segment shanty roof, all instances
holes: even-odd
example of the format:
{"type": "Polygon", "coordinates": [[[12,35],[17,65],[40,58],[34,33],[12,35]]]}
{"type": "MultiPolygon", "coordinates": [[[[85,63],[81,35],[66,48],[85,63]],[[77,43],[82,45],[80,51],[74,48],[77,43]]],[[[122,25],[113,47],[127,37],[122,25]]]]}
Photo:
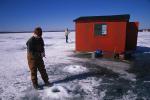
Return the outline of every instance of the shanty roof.
{"type": "Polygon", "coordinates": [[[78,18],[74,20],[74,22],[79,21],[81,21],[85,20],[83,21],[88,20],[88,21],[91,20],[89,21],[100,20],[106,21],[109,20],[122,20],[129,21],[130,17],[130,15],[128,14],[124,14],[122,15],[116,15],[102,16],[83,16],[78,18]]]}

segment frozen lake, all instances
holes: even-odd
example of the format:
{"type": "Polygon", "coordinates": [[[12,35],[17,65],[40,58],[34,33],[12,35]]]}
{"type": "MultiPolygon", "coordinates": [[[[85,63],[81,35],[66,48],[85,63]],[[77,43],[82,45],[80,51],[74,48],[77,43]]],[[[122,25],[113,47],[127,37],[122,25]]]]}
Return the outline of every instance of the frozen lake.
{"type": "MultiPolygon", "coordinates": [[[[142,100],[146,100],[150,98],[150,67],[149,69],[150,63],[150,33],[146,32],[139,32],[138,39],[138,45],[137,50],[134,55],[135,59],[129,63],[125,62],[115,61],[111,59],[102,59],[104,58],[94,60],[83,55],[79,57],[79,56],[74,53],[75,47],[75,35],[73,31],[69,35],[69,42],[67,45],[65,42],[64,32],[44,32],[43,36],[45,43],[46,58],[44,58],[45,64],[49,78],[49,81],[53,82],[54,86],[50,88],[44,86],[42,90],[34,90],[31,83],[30,76],[30,72],[27,64],[26,53],[26,42],[32,34],[30,33],[20,33],[4,34],[0,34],[0,79],[0,100],[104,100],[108,99],[119,100],[134,100],[138,99],[142,100]],[[59,90],[59,92],[54,92],[54,90],[59,90]]],[[[43,86],[43,82],[38,72],[38,80],[40,85],[43,86]]]]}

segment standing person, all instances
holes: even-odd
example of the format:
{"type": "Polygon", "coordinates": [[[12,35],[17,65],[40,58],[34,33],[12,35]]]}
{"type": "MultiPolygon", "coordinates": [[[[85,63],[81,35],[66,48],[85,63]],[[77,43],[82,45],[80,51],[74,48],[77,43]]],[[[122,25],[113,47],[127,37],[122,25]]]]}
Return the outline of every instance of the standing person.
{"type": "Polygon", "coordinates": [[[65,30],[65,31],[66,43],[68,43],[68,39],[69,31],[67,27],[65,30]]]}
{"type": "Polygon", "coordinates": [[[35,28],[33,36],[28,40],[26,44],[27,46],[27,57],[28,63],[31,73],[31,77],[32,83],[34,88],[37,89],[39,88],[37,74],[37,70],[39,71],[44,82],[46,86],[50,86],[53,84],[49,83],[48,79],[49,79],[47,74],[46,71],[43,59],[44,56],[45,58],[44,42],[42,36],[42,29],[40,27],[36,27],[38,28],[35,28]]]}

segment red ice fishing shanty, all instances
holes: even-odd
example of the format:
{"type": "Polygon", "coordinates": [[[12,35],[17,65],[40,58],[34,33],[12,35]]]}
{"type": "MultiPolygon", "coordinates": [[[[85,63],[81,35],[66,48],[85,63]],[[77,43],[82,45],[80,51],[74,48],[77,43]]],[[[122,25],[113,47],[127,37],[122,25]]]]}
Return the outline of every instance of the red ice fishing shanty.
{"type": "Polygon", "coordinates": [[[137,43],[138,27],[138,22],[129,22],[130,16],[129,14],[125,14],[123,15],[119,15],[101,16],[94,16],[80,17],[74,20],[75,24],[76,42],[76,51],[83,52],[93,52],[97,50],[101,50],[102,51],[104,56],[110,56],[119,55],[117,56],[123,55],[135,50],[136,48],[137,43]]]}

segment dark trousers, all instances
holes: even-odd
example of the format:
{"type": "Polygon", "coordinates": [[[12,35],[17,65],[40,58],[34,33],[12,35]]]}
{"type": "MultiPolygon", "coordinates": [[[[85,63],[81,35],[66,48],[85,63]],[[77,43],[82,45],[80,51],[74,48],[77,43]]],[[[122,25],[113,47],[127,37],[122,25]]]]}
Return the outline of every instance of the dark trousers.
{"type": "Polygon", "coordinates": [[[68,35],[66,35],[66,43],[68,43],[68,35]]]}
{"type": "Polygon", "coordinates": [[[37,85],[38,84],[37,71],[39,71],[43,80],[45,83],[48,82],[48,75],[47,75],[45,67],[44,62],[42,58],[42,57],[33,58],[31,53],[27,53],[28,64],[31,72],[31,78],[33,85],[37,85]]]}

